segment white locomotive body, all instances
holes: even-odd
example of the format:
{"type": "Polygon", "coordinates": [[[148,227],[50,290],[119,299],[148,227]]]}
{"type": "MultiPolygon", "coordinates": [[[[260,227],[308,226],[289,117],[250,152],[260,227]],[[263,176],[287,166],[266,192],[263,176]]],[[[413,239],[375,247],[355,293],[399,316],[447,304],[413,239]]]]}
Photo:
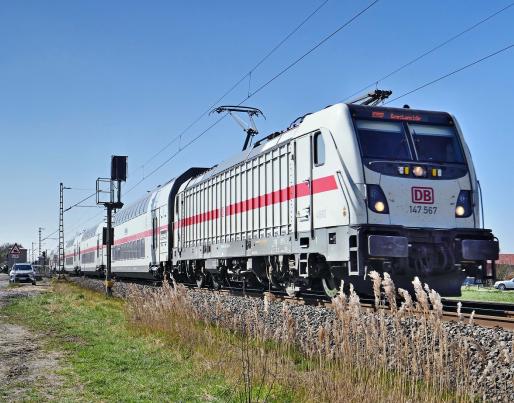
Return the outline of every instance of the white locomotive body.
{"type": "Polygon", "coordinates": [[[245,282],[283,288],[291,291],[322,286],[328,294],[334,294],[342,279],[363,291],[371,289],[367,271],[389,272],[400,286],[408,287],[415,275],[446,295],[459,294],[461,280],[469,273],[485,275],[486,261],[496,259],[499,245],[489,230],[480,229],[479,189],[469,151],[455,119],[447,113],[340,104],[336,104],[316,113],[306,115],[299,124],[285,131],[268,136],[265,141],[183,184],[175,200],[173,258],[175,276],[195,279],[200,284],[211,278],[216,286],[228,282],[245,282]]]}

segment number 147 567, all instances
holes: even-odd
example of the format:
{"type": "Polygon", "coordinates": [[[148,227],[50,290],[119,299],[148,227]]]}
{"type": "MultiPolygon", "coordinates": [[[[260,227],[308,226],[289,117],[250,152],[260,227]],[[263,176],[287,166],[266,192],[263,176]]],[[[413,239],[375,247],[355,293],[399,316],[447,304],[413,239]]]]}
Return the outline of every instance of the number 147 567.
{"type": "Polygon", "coordinates": [[[433,206],[409,205],[410,211],[410,213],[419,214],[426,214],[431,215],[436,214],[437,210],[437,207],[433,206]]]}

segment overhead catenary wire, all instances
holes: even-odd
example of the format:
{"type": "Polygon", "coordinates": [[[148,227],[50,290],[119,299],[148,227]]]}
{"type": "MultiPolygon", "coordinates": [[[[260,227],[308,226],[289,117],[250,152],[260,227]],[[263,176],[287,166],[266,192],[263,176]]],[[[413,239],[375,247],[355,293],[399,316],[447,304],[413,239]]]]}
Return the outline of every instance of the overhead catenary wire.
{"type": "Polygon", "coordinates": [[[95,192],[84,198],[72,205],[65,209],[64,208],[64,212],[66,212],[70,210],[75,207],[79,206],[79,204],[83,203],[83,202],[88,200],[95,196],[96,194],[96,190],[95,192]]]}
{"type": "MultiPolygon", "coordinates": [[[[336,29],[326,36],[307,51],[284,68],[270,79],[262,84],[257,89],[246,96],[238,105],[240,105],[261,91],[297,64],[324,44],[342,30],[348,26],[381,0],[375,0],[355,14],[336,29]]],[[[140,184],[165,166],[186,148],[195,142],[223,120],[226,115],[225,114],[199,134],[183,146],[182,146],[172,155],[153,170],[147,175],[141,179],[127,191],[123,194],[127,194],[140,184]]]]}
{"type": "Polygon", "coordinates": [[[514,6],[514,2],[511,3],[484,18],[479,21],[447,39],[422,53],[388,73],[364,86],[350,95],[346,96],[342,101],[346,101],[360,94],[367,89],[374,86],[378,83],[394,75],[429,55],[476,28],[514,6]]]}
{"type": "Polygon", "coordinates": [[[255,95],[274,81],[288,71],[298,63],[317,49],[333,37],[342,30],[348,26],[357,19],[378,3],[381,0],[375,0],[369,4],[363,9],[354,15],[344,23],[335,30],[325,37],[314,46],[291,63],[270,79],[259,87],[249,95],[243,101],[243,102],[255,95]]]}
{"type": "MultiPolygon", "coordinates": [[[[96,190],[95,192],[82,199],[66,208],[63,212],[66,212],[76,207],[97,207],[95,206],[80,206],[80,204],[90,199],[94,196],[96,195],[96,190]]],[[[59,230],[57,229],[51,233],[41,240],[43,241],[49,238],[53,235],[57,233],[59,230]]],[[[69,190],[73,189],[74,190],[87,190],[85,189],[73,188],[69,188],[69,190]]],[[[86,189],[89,190],[91,189],[86,189]]]]}
{"type": "Polygon", "coordinates": [[[189,142],[182,146],[173,154],[143,178],[141,179],[124,193],[124,196],[130,192],[134,189],[140,184],[151,176],[167,164],[185,149],[187,148],[214,127],[222,121],[227,115],[223,115],[212,124],[192,139],[189,142]]]}
{"type": "Polygon", "coordinates": [[[291,31],[270,50],[247,72],[237,80],[220,96],[207,108],[200,114],[177,135],[164,146],[141,165],[140,167],[144,167],[158,156],[173,144],[180,140],[182,136],[194,126],[204,117],[222,100],[243,82],[246,78],[251,77],[252,73],[256,70],[286,42],[298,31],[313,17],[329,2],[329,0],[325,0],[319,5],[308,15],[291,31]]]}
{"type": "Polygon", "coordinates": [[[514,43],[509,45],[485,56],[456,69],[437,78],[423,84],[396,97],[391,99],[383,104],[389,104],[395,101],[429,86],[460,72],[484,61],[502,53],[514,48],[514,43]]]}

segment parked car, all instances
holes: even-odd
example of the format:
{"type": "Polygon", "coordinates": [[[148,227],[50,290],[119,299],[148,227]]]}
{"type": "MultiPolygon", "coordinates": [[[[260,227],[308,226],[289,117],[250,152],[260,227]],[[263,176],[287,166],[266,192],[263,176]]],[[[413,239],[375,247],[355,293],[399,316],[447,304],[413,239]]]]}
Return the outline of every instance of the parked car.
{"type": "Polygon", "coordinates": [[[483,286],[483,282],[482,279],[468,276],[469,277],[466,277],[462,284],[462,286],[467,286],[465,287],[474,286],[480,287],[483,286]]]}
{"type": "Polygon", "coordinates": [[[13,265],[11,270],[9,274],[9,283],[24,282],[30,282],[34,285],[36,285],[36,274],[31,264],[27,263],[17,263],[13,265]]]}
{"type": "Polygon", "coordinates": [[[502,291],[508,289],[514,289],[514,277],[513,279],[507,280],[496,281],[494,285],[494,287],[502,291]]]}

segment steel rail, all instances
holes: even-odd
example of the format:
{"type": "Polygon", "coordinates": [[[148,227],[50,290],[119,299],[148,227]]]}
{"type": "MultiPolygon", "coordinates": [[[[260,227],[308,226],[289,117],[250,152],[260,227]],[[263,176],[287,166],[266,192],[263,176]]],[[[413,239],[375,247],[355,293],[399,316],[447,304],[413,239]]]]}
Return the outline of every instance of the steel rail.
{"type": "MultiPolygon", "coordinates": [[[[514,304],[478,301],[462,301],[443,298],[443,314],[442,319],[448,321],[459,321],[465,324],[471,321],[475,324],[487,327],[500,327],[514,331],[514,304]],[[462,304],[459,315],[457,309],[458,301],[462,304]]],[[[214,293],[239,297],[264,298],[267,294],[272,300],[304,305],[322,306],[328,308],[333,308],[333,300],[323,293],[309,292],[300,293],[296,296],[290,296],[286,292],[272,289],[264,290],[260,288],[225,287],[220,289],[216,289],[204,287],[200,288],[194,283],[179,283],[192,291],[214,293]]],[[[129,283],[157,287],[162,286],[162,281],[139,279],[117,278],[116,282],[129,283]]],[[[377,311],[374,298],[362,297],[360,301],[362,307],[368,311],[377,311]]],[[[378,309],[390,310],[386,300],[382,295],[378,309]]],[[[412,313],[421,317],[427,313],[420,310],[411,310],[412,313]]],[[[429,312],[433,312],[431,304],[429,312]]],[[[398,308],[401,302],[398,301],[398,308]]]]}

